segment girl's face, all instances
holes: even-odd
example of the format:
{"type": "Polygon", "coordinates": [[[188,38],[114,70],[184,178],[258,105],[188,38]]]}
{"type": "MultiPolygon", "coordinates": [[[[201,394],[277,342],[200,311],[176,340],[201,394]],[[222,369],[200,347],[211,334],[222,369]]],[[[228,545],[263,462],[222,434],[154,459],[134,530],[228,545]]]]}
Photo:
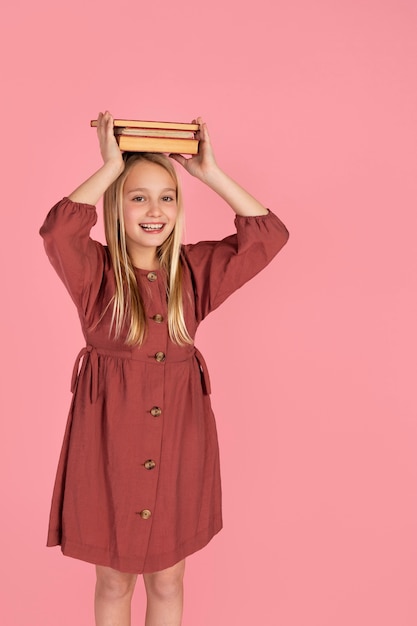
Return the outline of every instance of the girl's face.
{"type": "Polygon", "coordinates": [[[133,263],[139,267],[146,267],[145,263],[156,257],[156,248],[164,243],[174,228],[178,211],[176,196],[176,185],[168,171],[158,164],[146,161],[138,161],[131,169],[125,181],[123,192],[123,210],[125,227],[126,243],[128,251],[133,263]]]}

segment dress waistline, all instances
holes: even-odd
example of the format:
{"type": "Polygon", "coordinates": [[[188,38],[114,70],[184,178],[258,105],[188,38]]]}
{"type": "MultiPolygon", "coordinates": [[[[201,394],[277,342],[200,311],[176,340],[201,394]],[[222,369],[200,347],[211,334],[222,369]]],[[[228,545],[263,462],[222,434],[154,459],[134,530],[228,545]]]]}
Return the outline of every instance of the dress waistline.
{"type": "MultiPolygon", "coordinates": [[[[136,360],[148,363],[150,359],[154,359],[155,355],[151,355],[130,351],[120,351],[105,349],[88,344],[81,349],[75,361],[71,381],[71,392],[74,393],[76,388],[78,379],[85,371],[89,364],[91,372],[90,389],[90,398],[93,404],[98,398],[99,383],[98,385],[99,373],[98,356],[110,356],[116,358],[123,358],[129,360],[136,360]]],[[[185,355],[178,355],[179,359],[175,355],[171,355],[165,360],[164,358],[164,363],[182,362],[192,358],[196,359],[200,370],[203,392],[208,396],[211,392],[211,386],[207,367],[204,358],[201,353],[197,348],[193,347],[192,350],[185,355]]]]}

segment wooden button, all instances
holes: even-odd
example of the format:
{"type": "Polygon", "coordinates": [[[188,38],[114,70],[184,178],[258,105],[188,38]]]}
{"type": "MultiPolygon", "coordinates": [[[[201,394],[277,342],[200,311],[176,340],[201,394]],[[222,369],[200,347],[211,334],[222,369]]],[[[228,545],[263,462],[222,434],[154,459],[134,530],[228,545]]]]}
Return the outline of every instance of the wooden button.
{"type": "Polygon", "coordinates": [[[144,509],[138,513],[141,517],[142,519],[146,520],[150,518],[151,516],[151,511],[147,509],[144,509]]]}
{"type": "Polygon", "coordinates": [[[165,359],[165,354],[162,352],[157,352],[155,355],[155,360],[158,362],[163,362],[165,359]]]}
{"type": "Polygon", "coordinates": [[[150,411],[151,415],[154,417],[158,417],[161,415],[162,411],[160,407],[154,406],[150,411]]]}
{"type": "Polygon", "coordinates": [[[156,314],[151,318],[157,323],[162,323],[164,319],[162,315],[158,314],[156,314]]]}
{"type": "Polygon", "coordinates": [[[144,465],[145,469],[150,470],[154,469],[156,467],[156,463],[154,460],[148,459],[150,460],[145,461],[144,465]]]}
{"type": "Polygon", "coordinates": [[[153,282],[157,280],[157,274],[153,272],[149,272],[147,275],[147,279],[151,282],[153,282]]]}

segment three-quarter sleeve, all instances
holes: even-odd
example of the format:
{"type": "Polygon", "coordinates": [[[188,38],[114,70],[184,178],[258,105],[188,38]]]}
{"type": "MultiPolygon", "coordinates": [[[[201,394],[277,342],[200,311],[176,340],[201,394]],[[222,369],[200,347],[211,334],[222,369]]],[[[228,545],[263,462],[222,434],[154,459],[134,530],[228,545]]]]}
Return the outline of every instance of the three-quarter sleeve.
{"type": "Polygon", "coordinates": [[[266,215],[246,217],[237,215],[235,219],[236,233],[220,241],[203,241],[196,244],[185,245],[183,249],[183,257],[191,272],[196,303],[196,316],[198,322],[215,309],[230,295],[266,267],[286,243],[289,236],[288,230],[282,222],[273,212],[269,211],[266,215]]]}
{"type": "Polygon", "coordinates": [[[89,310],[93,308],[99,290],[106,261],[106,253],[103,245],[91,239],[90,232],[97,220],[96,208],[92,205],[74,202],[67,198],[63,198],[49,212],[40,230],[40,234],[43,238],[46,252],[52,265],[63,282],[79,310],[80,314],[88,316],[89,310]]]}

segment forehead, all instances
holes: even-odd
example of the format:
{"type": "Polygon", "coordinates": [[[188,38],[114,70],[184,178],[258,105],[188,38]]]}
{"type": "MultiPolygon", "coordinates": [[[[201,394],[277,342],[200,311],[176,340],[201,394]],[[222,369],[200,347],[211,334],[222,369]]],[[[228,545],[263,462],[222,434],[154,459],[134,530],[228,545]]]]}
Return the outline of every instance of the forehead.
{"type": "Polygon", "coordinates": [[[176,184],[170,173],[160,164],[147,161],[137,161],[132,167],[129,172],[125,182],[125,191],[134,188],[176,188],[176,184]]]}

